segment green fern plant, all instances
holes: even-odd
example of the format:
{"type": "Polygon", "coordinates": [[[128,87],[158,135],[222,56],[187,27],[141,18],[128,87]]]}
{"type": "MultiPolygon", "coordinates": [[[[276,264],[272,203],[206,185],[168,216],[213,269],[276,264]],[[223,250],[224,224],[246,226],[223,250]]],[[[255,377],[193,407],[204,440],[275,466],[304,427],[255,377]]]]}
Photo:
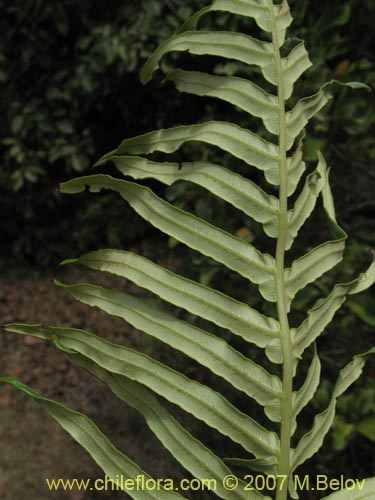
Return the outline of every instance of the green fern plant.
{"type": "MultiPolygon", "coordinates": [[[[300,99],[291,110],[286,103],[292,96],[294,84],[311,65],[303,41],[284,38],[292,20],[287,2],[276,4],[271,0],[213,0],[212,4],[195,13],[173,37],[163,42],[147,62],[142,73],[142,82],[147,83],[165,55],[173,51],[186,51],[196,55],[218,56],[258,68],[265,83],[263,88],[244,78],[181,70],[170,71],[165,78],[183,92],[220,99],[262,120],[265,130],[263,137],[232,123],[215,121],[158,130],[123,141],[116,150],[104,156],[96,165],[110,161],[126,176],[136,179],[153,178],[168,186],[181,179],[199,185],[261,224],[266,235],[275,241],[275,256],[262,252],[249,243],[163,200],[143,185],[101,174],[77,178],[61,184],[61,193],[78,193],[88,188],[94,192],[104,189],[116,192],[151,224],[166,234],[218,262],[256,285],[264,300],[276,304],[276,317],[265,316],[245,303],[172,272],[143,257],[127,251],[99,250],[65,262],[120,276],[155,294],[164,300],[226,330],[261,349],[274,369],[272,373],[235,349],[221,338],[130,295],[90,284],[65,285],[55,282],[78,300],[123,319],[138,329],[182,352],[213,372],[262,407],[269,425],[262,425],[252,416],[242,412],[217,391],[135,350],[115,344],[83,330],[35,325],[6,325],[5,330],[51,340],[78,365],[106,383],[112,392],[143,415],[152,431],[174,457],[193,477],[217,480],[215,494],[223,499],[299,498],[298,489],[293,476],[301,465],[318,451],[334,419],[337,398],[360,376],[366,359],[375,349],[357,356],[340,371],[328,407],[315,417],[312,427],[297,442],[293,437],[297,427],[296,418],[310,401],[319,385],[321,367],[315,342],[348,296],[369,288],[375,282],[375,264],[351,282],[338,284],[309,310],[305,319],[297,328],[289,325],[294,295],[342,261],[346,235],[336,222],[326,163],[321,152],[316,170],[307,175],[292,208],[290,199],[300,184],[305,170],[303,155],[304,129],[308,122],[330,99],[330,82],[312,96],[300,99]],[[180,163],[153,161],[145,156],[154,152],[173,153],[188,141],[199,141],[216,146],[251,168],[262,170],[269,187],[268,192],[250,180],[222,166],[201,160],[180,163]],[[223,458],[216,455],[178,422],[156,397],[155,393],[173,403],[242,447],[248,459],[223,458]],[[285,258],[301,228],[312,212],[320,195],[334,239],[317,246],[286,267],[285,258]],[[254,19],[266,42],[241,33],[198,30],[199,21],[206,13],[221,12],[254,19]],[[267,492],[249,488],[243,478],[233,476],[237,464],[278,480],[267,492]],[[307,348],[313,352],[305,380],[297,390],[293,383],[307,348]],[[235,489],[224,479],[229,477],[235,482],[235,489]]],[[[86,449],[110,478],[150,476],[113,445],[88,417],[40,395],[14,379],[4,376],[1,380],[25,392],[40,403],[51,416],[86,449]]],[[[369,478],[361,488],[333,493],[329,498],[335,500],[374,498],[375,478],[369,478]]],[[[181,492],[165,489],[161,491],[126,491],[132,498],[183,498],[181,492]]],[[[348,83],[351,88],[364,88],[360,83],[348,83]]]]}

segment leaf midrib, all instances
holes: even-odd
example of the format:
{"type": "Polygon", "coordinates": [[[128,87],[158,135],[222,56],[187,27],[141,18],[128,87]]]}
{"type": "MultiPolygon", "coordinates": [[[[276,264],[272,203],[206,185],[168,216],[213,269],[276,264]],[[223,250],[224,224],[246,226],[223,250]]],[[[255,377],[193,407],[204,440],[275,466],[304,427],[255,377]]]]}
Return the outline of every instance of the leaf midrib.
{"type": "MultiPolygon", "coordinates": [[[[216,356],[212,350],[207,349],[206,344],[202,344],[191,338],[189,338],[190,342],[214,358],[218,362],[225,364],[234,372],[238,371],[238,366],[234,366],[225,359],[216,356]]],[[[268,372],[261,366],[257,365],[234,349],[233,352],[243,358],[244,362],[249,363],[249,367],[256,371],[261,372],[262,376],[269,377],[271,381],[277,383],[277,378],[268,372]]],[[[154,323],[160,327],[170,331],[173,336],[178,336],[186,341],[186,338],[181,335],[167,326],[159,322],[154,318],[152,319],[143,314],[141,310],[136,312],[141,318],[154,323]]],[[[249,381],[264,392],[273,396],[279,399],[281,393],[271,389],[257,380],[254,375],[254,379],[250,377],[249,381]]],[[[100,299],[123,309],[127,307],[112,299],[100,297],[100,299]]],[[[256,399],[253,395],[247,392],[243,387],[239,387],[240,384],[235,385],[233,380],[231,384],[241,391],[245,391],[248,396],[256,399]]],[[[83,296],[98,298],[96,295],[81,291],[79,293],[83,296]]],[[[211,366],[204,365],[219,376],[225,377],[225,375],[220,374],[219,370],[213,370],[211,366]]],[[[175,348],[189,356],[187,349],[182,349],[177,346],[172,346],[175,348]]],[[[202,332],[217,339],[215,336],[202,330],[202,332]]],[[[243,371],[240,375],[246,376],[243,371]]],[[[147,332],[146,331],[147,335],[152,335],[147,332]]],[[[88,285],[93,287],[96,285],[88,285]]],[[[82,286],[80,285],[72,285],[75,286],[82,286]]],[[[227,344],[229,348],[231,347],[227,344]]]]}

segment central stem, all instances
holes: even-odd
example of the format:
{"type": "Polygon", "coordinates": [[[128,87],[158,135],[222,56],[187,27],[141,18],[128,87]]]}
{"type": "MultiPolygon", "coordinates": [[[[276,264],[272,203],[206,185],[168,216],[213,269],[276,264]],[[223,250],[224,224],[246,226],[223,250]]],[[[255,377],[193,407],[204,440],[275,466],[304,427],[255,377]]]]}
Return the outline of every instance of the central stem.
{"type": "MultiPolygon", "coordinates": [[[[279,146],[279,175],[280,179],[279,198],[278,236],[277,240],[275,261],[276,273],[275,279],[276,285],[276,299],[278,319],[280,324],[282,350],[283,354],[283,385],[281,405],[281,418],[280,451],[278,466],[278,474],[289,476],[290,466],[290,450],[291,438],[293,375],[292,350],[288,319],[288,310],[284,272],[285,265],[284,263],[287,231],[288,227],[288,180],[286,134],[286,124],[284,74],[280,52],[278,31],[276,23],[273,0],[269,0],[269,4],[272,32],[272,40],[274,52],[278,89],[278,96],[279,146]]],[[[288,481],[284,481],[282,490],[277,492],[276,500],[286,500],[288,491],[288,481]]]]}

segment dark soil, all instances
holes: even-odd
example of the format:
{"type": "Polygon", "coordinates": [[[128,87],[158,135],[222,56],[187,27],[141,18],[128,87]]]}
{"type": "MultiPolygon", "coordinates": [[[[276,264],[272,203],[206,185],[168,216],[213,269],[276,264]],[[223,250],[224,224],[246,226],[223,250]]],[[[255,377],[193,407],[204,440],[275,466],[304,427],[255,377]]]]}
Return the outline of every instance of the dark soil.
{"type": "MultiPolygon", "coordinates": [[[[77,367],[61,352],[46,341],[1,331],[0,346],[0,375],[15,377],[43,395],[56,400],[88,415],[106,433],[110,435],[113,443],[154,477],[169,477],[179,471],[150,432],[140,415],[114,398],[105,385],[77,367]]],[[[103,478],[103,473],[90,457],[39,405],[22,393],[5,384],[0,385],[0,498],[5,500],[64,499],[82,500],[100,498],[124,498],[124,492],[101,492],[66,491],[50,492],[46,485],[46,478],[64,479],[103,478]]],[[[121,319],[112,317],[78,302],[53,285],[51,276],[22,276],[18,273],[11,277],[3,277],[0,286],[0,323],[41,323],[45,325],[66,326],[86,329],[118,343],[146,351],[150,350],[150,340],[127,325],[121,319]]],[[[124,284],[114,277],[102,276],[83,270],[64,269],[53,276],[69,282],[89,282],[94,277],[96,283],[109,287],[116,285],[124,290],[124,284]]],[[[131,285],[125,285],[126,289],[136,294],[140,292],[131,285]]]]}
{"type": "MultiPolygon", "coordinates": [[[[114,444],[153,477],[181,479],[188,476],[155,438],[139,414],[123,404],[109,392],[105,385],[74,365],[66,355],[49,342],[6,332],[0,332],[0,375],[15,377],[43,395],[56,400],[88,415],[111,439],[114,444]]],[[[59,499],[86,500],[121,498],[128,497],[124,492],[102,491],[49,491],[45,479],[70,479],[103,478],[103,472],[90,457],[41,407],[30,398],[7,385],[0,384],[0,498],[6,500],[36,500],[59,499]]],[[[68,283],[93,282],[106,287],[120,289],[136,295],[144,295],[143,291],[131,284],[112,276],[73,267],[58,269],[55,274],[31,275],[8,271],[0,280],[0,324],[16,323],[41,323],[45,325],[66,326],[85,329],[117,343],[139,350],[170,364],[179,363],[180,359],[164,345],[153,340],[132,328],[120,319],[105,314],[76,301],[65,292],[53,285],[52,276],[68,283]]],[[[208,440],[218,448],[221,456],[228,456],[224,441],[216,441],[212,434],[192,427],[194,419],[189,419],[186,414],[177,412],[178,417],[199,439],[208,440]]],[[[339,470],[345,470],[346,464],[327,448],[323,449],[324,465],[318,462],[306,464],[305,473],[315,469],[327,474],[327,461],[336,456],[338,469],[332,464],[332,477],[339,470]]],[[[189,376],[201,381],[204,376],[191,360],[183,368],[189,376]]],[[[200,500],[208,498],[201,492],[183,496],[200,500]]],[[[304,500],[316,500],[316,494],[305,492],[304,500]]],[[[176,261],[167,263],[167,267],[176,267],[176,261]]],[[[363,456],[364,463],[369,460],[363,456]]]]}

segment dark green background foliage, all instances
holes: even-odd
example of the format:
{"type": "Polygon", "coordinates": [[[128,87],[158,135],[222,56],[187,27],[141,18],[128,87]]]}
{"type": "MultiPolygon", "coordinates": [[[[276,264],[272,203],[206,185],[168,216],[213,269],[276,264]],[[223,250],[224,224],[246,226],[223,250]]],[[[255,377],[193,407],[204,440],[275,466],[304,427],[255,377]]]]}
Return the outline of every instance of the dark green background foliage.
{"type": "Polygon", "coordinates": [[[0,31],[1,133],[0,208],[2,215],[2,257],[13,257],[40,265],[54,263],[70,250],[68,240],[83,241],[82,248],[95,247],[98,243],[111,245],[126,244],[144,230],[133,225],[125,230],[121,226],[121,204],[117,204],[115,199],[110,202],[79,203],[79,207],[71,200],[62,199],[55,191],[58,183],[88,168],[98,156],[116,145],[123,138],[159,125],[166,116],[176,111],[176,98],[172,101],[163,90],[156,95],[154,87],[142,88],[139,82],[139,73],[145,59],[160,41],[170,35],[190,12],[181,2],[133,1],[81,1],[17,0],[13,2],[1,2],[0,31]],[[66,238],[67,231],[73,231],[73,238],[66,238]]]}
{"type": "MultiPolygon", "coordinates": [[[[177,92],[172,85],[160,85],[161,77],[144,87],[139,82],[139,72],[146,59],[160,42],[174,32],[184,19],[203,4],[198,0],[58,0],[0,0],[0,107],[0,203],[1,223],[0,262],[31,265],[38,268],[54,266],[61,260],[98,247],[128,248],[142,241],[154,241],[153,248],[166,252],[174,248],[184,256],[187,251],[172,241],[168,242],[139,218],[117,197],[112,195],[63,197],[55,190],[58,183],[86,171],[104,153],[116,147],[122,139],[158,128],[210,119],[223,119],[258,130],[259,123],[223,104],[177,92]]],[[[301,310],[301,320],[304,310],[323,292],[328,293],[333,280],[348,281],[368,263],[370,246],[374,246],[374,172],[375,152],[372,134],[375,119],[372,94],[335,88],[335,97],[311,123],[305,148],[305,160],[313,162],[320,147],[332,167],[331,182],[336,201],[338,222],[349,232],[348,256],[340,270],[298,295],[296,304],[301,310]]],[[[294,17],[293,35],[304,39],[314,66],[302,79],[296,90],[298,97],[314,94],[323,83],[332,79],[343,81],[358,80],[375,89],[373,45],[374,0],[289,0],[294,17]]],[[[367,437],[373,430],[375,414],[369,402],[374,396],[374,368],[369,368],[367,376],[353,394],[343,398],[334,431],[325,453],[327,465],[332,461],[332,450],[350,449],[349,463],[343,463],[340,470],[371,474],[371,469],[354,470],[358,455],[371,456],[371,443],[367,437]]],[[[330,364],[331,359],[347,358],[368,348],[375,323],[373,302],[369,293],[349,302],[337,318],[329,340],[322,339],[323,361],[327,365],[326,384],[315,399],[316,408],[323,409],[332,387],[330,369],[336,370],[336,363],[330,364]]],[[[155,189],[175,203],[261,246],[267,243],[257,225],[187,183],[179,183],[169,189],[157,185],[155,189]]],[[[224,284],[237,294],[241,289],[233,279],[216,272],[221,268],[210,260],[195,254],[186,259],[185,272],[205,283],[211,282],[218,288],[224,284]]],[[[181,150],[184,160],[209,159],[241,171],[241,166],[202,145],[193,144],[181,150]]],[[[240,65],[209,58],[194,58],[194,68],[228,75],[238,70],[240,65]]],[[[322,231],[320,217],[307,224],[307,231],[301,232],[300,249],[313,245],[322,231]]],[[[229,16],[212,16],[207,22],[237,28],[239,20],[229,16]]],[[[250,32],[254,27],[250,21],[241,20],[241,29],[250,32]]],[[[186,68],[192,67],[190,58],[179,55],[186,68]]],[[[262,177],[254,171],[254,181],[261,183],[262,177]]],[[[174,55],[163,63],[172,64],[174,55]]],[[[178,153],[175,160],[182,161],[182,155],[178,153]]]]}
{"type": "MultiPolygon", "coordinates": [[[[40,266],[54,264],[74,249],[74,253],[99,246],[127,246],[149,230],[142,222],[127,213],[127,208],[117,198],[66,200],[57,194],[55,188],[59,182],[85,170],[103,153],[115,147],[123,138],[164,126],[217,117],[248,125],[239,113],[236,118],[229,107],[219,116],[215,102],[177,93],[172,86],[160,86],[157,81],[142,88],[138,75],[144,61],[160,41],[172,33],[185,18],[202,3],[196,0],[77,1],[18,0],[1,3],[0,29],[1,137],[0,190],[1,230],[1,256],[3,260],[10,257],[40,266]]],[[[338,213],[341,223],[361,238],[367,239],[373,214],[374,144],[369,133],[374,121],[369,95],[338,89],[335,97],[314,122],[305,153],[306,159],[314,160],[316,147],[322,148],[333,166],[333,188],[338,200],[338,213]]],[[[299,96],[315,92],[322,82],[335,78],[344,81],[355,79],[374,86],[374,78],[371,42],[374,5],[372,1],[305,1],[290,1],[295,20],[294,35],[305,39],[315,68],[309,72],[298,91],[299,96]]],[[[216,207],[213,201],[200,198],[192,191],[192,204],[209,217],[224,217],[224,208],[216,207]]],[[[231,64],[195,58],[195,65],[211,66],[218,73],[230,73],[238,69],[231,64]]],[[[223,17],[212,21],[235,27],[238,19],[223,17]]],[[[185,187],[170,190],[170,197],[177,200],[185,193],[185,187]]],[[[231,229],[236,230],[244,224],[239,220],[233,220],[231,229]]],[[[208,156],[204,147],[196,152],[208,156]]]]}

